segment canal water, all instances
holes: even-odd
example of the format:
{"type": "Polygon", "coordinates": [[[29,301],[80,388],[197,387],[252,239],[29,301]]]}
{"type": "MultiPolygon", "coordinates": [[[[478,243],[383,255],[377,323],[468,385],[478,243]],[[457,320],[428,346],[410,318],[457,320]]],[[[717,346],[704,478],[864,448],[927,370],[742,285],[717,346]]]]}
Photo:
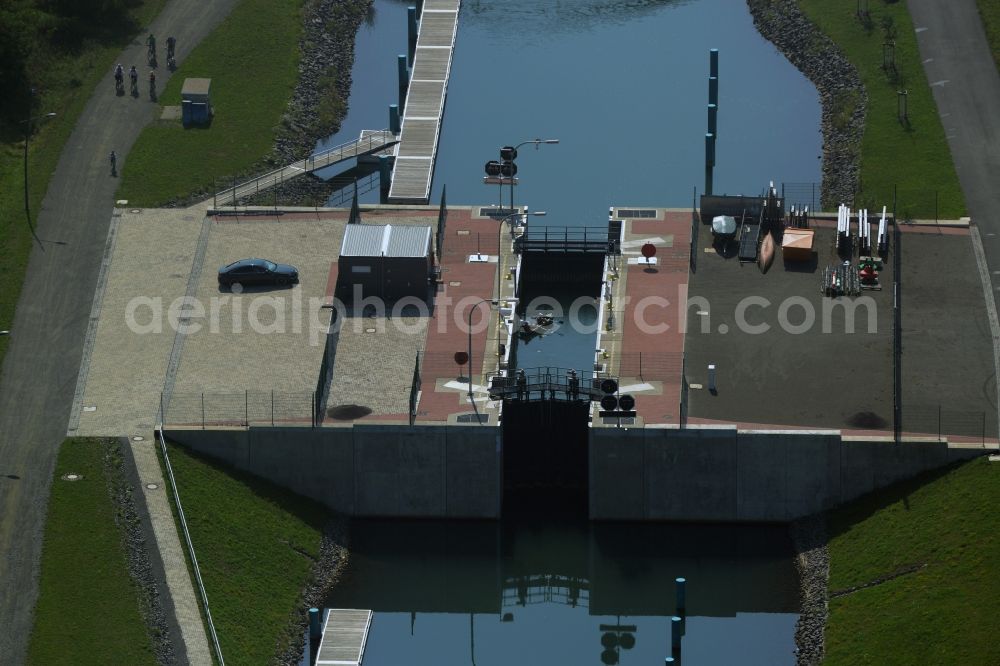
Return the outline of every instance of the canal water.
{"type": "Polygon", "coordinates": [[[498,523],[354,521],[351,531],[351,559],[345,574],[325,603],[328,608],[372,608],[374,614],[364,666],[412,664],[499,666],[550,666],[595,664],[655,665],[670,655],[670,619],[676,612],[674,578],[687,578],[687,608],[681,649],[682,663],[693,665],[794,665],[794,625],[797,618],[797,587],[783,527],[597,524],[582,522],[521,520],[498,523]]]}
{"type": "MultiPolygon", "coordinates": [[[[609,206],[688,207],[703,188],[709,48],[719,48],[720,62],[716,193],[758,194],[771,181],[820,181],[820,106],[816,89],[757,33],[743,0],[464,0],[431,199],[436,204],[445,185],[449,204],[510,205],[510,191],[482,184],[484,162],[498,158],[498,147],[534,138],[557,138],[560,144],[520,149],[515,204],[548,212],[530,223],[554,226],[604,226],[609,206]]],[[[753,526],[588,525],[567,517],[536,522],[522,518],[498,524],[356,521],[352,529],[351,565],[325,605],[376,610],[364,666],[399,664],[661,664],[668,653],[674,577],[684,576],[691,582],[682,656],[685,664],[792,664],[797,581],[784,528],[753,526]]],[[[361,130],[388,126],[388,105],[397,101],[396,55],[406,51],[406,8],[413,0],[375,0],[372,20],[358,31],[349,113],[339,133],[318,144],[317,149],[353,140],[361,130]]],[[[588,367],[592,360],[595,332],[564,327],[552,335],[532,340],[519,350],[519,366],[588,367]]],[[[537,286],[526,295],[550,295],[566,312],[577,297],[596,293],[596,285],[537,286]]],[[[581,319],[593,324],[597,310],[584,307],[581,319]]],[[[378,202],[377,186],[361,201],[378,202]]]]}

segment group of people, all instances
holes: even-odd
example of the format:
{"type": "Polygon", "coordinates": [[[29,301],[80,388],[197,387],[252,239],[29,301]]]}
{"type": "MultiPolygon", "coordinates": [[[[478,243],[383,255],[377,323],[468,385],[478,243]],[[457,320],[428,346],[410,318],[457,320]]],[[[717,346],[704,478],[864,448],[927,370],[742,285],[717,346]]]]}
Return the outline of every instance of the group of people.
{"type": "MultiPolygon", "coordinates": [[[[147,38],[148,56],[148,61],[151,67],[149,74],[150,95],[155,98],[156,84],[156,37],[151,33],[147,38]]],[[[116,92],[124,93],[124,80],[125,72],[122,64],[118,63],[115,68],[114,75],[116,92]]],[[[176,67],[175,56],[176,39],[172,36],[167,39],[167,54],[168,66],[172,69],[176,67]]],[[[128,73],[131,84],[131,91],[132,95],[138,95],[138,74],[136,66],[132,64],[128,73]]]]}
{"type": "MultiPolygon", "coordinates": [[[[151,68],[149,74],[149,91],[151,99],[155,99],[156,93],[156,37],[151,33],[147,38],[147,59],[151,68]]],[[[125,71],[122,64],[118,63],[114,69],[115,88],[117,93],[124,93],[124,83],[125,71]]],[[[176,68],[175,54],[176,40],[172,35],[167,40],[167,59],[168,67],[172,70],[176,68]]],[[[131,92],[134,96],[139,94],[138,83],[138,72],[136,67],[133,63],[128,71],[131,87],[131,92]]],[[[113,150],[109,156],[112,177],[117,175],[117,155],[113,150]]]]}

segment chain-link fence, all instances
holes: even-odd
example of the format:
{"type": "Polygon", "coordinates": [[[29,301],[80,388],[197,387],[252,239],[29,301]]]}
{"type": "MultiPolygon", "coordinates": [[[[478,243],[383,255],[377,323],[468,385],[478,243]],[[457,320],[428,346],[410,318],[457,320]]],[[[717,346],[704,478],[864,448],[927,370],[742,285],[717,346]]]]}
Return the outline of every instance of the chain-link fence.
{"type": "Polygon", "coordinates": [[[965,441],[986,443],[987,439],[993,439],[997,430],[997,417],[995,413],[984,411],[946,409],[941,405],[912,405],[904,402],[902,415],[903,433],[910,434],[935,436],[941,439],[953,439],[960,438],[965,441]]]}
{"type": "Polygon", "coordinates": [[[162,399],[163,423],[166,428],[210,428],[268,426],[290,426],[313,427],[317,425],[316,392],[248,391],[239,392],[217,392],[175,393],[162,399]]]}
{"type": "Polygon", "coordinates": [[[884,205],[889,213],[894,212],[901,223],[910,220],[930,220],[953,219],[964,214],[961,193],[923,186],[905,187],[899,186],[861,187],[854,193],[849,201],[824,201],[820,183],[810,182],[783,182],[781,188],[786,211],[794,207],[799,210],[807,206],[810,212],[835,211],[839,204],[843,203],[854,209],[864,209],[880,212],[884,205]]]}

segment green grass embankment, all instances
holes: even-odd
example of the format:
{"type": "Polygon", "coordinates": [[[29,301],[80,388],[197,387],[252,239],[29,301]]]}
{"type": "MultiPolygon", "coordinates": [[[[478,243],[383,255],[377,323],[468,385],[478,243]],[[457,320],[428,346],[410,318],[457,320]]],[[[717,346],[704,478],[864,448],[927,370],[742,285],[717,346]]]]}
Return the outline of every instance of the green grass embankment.
{"type": "Polygon", "coordinates": [[[168,451],[222,651],[227,664],[269,664],[278,650],[302,637],[288,631],[296,613],[305,613],[300,593],[309,580],[320,548],[323,527],[332,515],[320,505],[246,474],[218,466],[191,453],[182,447],[170,444],[168,451]]]}
{"type": "Polygon", "coordinates": [[[996,639],[1000,609],[1000,579],[994,573],[1000,558],[1000,536],[996,528],[996,508],[1000,503],[1000,464],[978,459],[943,473],[933,474],[874,493],[829,514],[831,572],[829,586],[831,594],[896,575],[885,582],[832,598],[826,633],[827,666],[936,664],[989,665],[1000,663],[1000,643],[996,639]]]}
{"type": "MultiPolygon", "coordinates": [[[[162,8],[166,0],[139,0],[129,12],[133,32],[117,30],[82,38],[74,48],[52,48],[42,45],[31,61],[29,74],[36,93],[34,115],[39,116],[56,111],[56,117],[35,121],[35,133],[29,143],[29,206],[34,226],[51,176],[78,118],[97,85],[112,85],[111,74],[115,58],[136,35],[138,27],[148,25],[162,8]]],[[[0,330],[9,329],[12,325],[33,242],[24,210],[24,125],[15,123],[4,127],[0,142],[0,267],[0,330]]],[[[0,335],[0,364],[7,350],[8,338],[0,335]]]]}
{"type": "Polygon", "coordinates": [[[115,521],[116,508],[110,496],[104,468],[104,456],[109,447],[117,446],[114,441],[87,439],[68,439],[61,446],[55,470],[44,537],[38,597],[28,656],[28,664],[156,664],[145,623],[141,617],[138,591],[127,570],[121,531],[115,521]],[[82,481],[65,481],[60,477],[70,473],[82,475],[82,481]]]}
{"type": "Polygon", "coordinates": [[[1000,3],[995,0],[977,0],[978,9],[981,17],[989,44],[996,66],[1000,71],[1000,3]]]}
{"type": "Polygon", "coordinates": [[[213,192],[217,178],[247,170],[271,151],[276,133],[298,77],[299,43],[302,32],[302,0],[242,0],[221,25],[178,64],[179,68],[160,96],[162,105],[180,105],[180,90],[186,77],[212,78],[211,97],[215,115],[210,127],[184,129],[179,121],[162,121],[146,128],[133,146],[124,167],[118,197],[138,206],[150,206],[185,197],[196,191],[213,192]]]}
{"type": "Polygon", "coordinates": [[[935,102],[923,69],[914,30],[905,2],[869,2],[870,20],[865,22],[856,16],[857,3],[853,0],[799,0],[800,6],[808,17],[836,43],[858,70],[868,94],[868,108],[861,150],[861,192],[855,204],[876,208],[886,205],[892,208],[894,187],[897,194],[897,214],[910,219],[957,218],[966,214],[964,199],[935,102]],[[895,71],[883,69],[883,46],[887,33],[895,36],[895,71]],[[897,115],[897,90],[908,90],[906,98],[908,122],[901,122],[897,115]]]}

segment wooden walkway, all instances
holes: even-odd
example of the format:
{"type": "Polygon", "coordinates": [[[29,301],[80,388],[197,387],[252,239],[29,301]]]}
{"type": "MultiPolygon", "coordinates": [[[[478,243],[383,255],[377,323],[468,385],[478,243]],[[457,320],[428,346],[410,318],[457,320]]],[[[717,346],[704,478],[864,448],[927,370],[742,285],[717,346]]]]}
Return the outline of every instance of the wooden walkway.
{"type": "Polygon", "coordinates": [[[233,206],[242,199],[279,185],[298,176],[351,159],[381,152],[397,144],[397,138],[389,130],[363,130],[358,139],[323,151],[304,159],[216,193],[213,200],[213,206],[233,206]]]}
{"type": "Polygon", "coordinates": [[[336,609],[329,609],[323,629],[322,636],[315,663],[318,666],[359,666],[362,661],[372,618],[372,610],[336,609]]]}
{"type": "Polygon", "coordinates": [[[458,25],[458,17],[461,0],[425,0],[421,15],[416,50],[402,118],[400,140],[397,150],[388,202],[400,204],[428,204],[429,198],[458,25]]]}

